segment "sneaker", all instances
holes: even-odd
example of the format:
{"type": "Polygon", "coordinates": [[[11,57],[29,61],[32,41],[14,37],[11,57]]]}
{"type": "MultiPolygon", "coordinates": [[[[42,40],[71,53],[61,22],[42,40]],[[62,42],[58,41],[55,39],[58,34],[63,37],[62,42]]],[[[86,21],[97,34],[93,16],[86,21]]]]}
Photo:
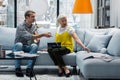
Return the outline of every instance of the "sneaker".
{"type": "Polygon", "coordinates": [[[21,68],[16,68],[15,71],[16,76],[19,77],[23,77],[24,76],[22,72],[21,68]]]}
{"type": "Polygon", "coordinates": [[[26,70],[26,76],[30,77],[34,77],[35,75],[33,71],[33,70],[34,69],[28,68],[26,70]]]}

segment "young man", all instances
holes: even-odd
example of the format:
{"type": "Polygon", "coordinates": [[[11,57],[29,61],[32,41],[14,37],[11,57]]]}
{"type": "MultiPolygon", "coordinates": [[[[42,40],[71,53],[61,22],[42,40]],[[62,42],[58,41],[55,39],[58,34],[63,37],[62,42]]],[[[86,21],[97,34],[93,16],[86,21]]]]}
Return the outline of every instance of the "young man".
{"type": "MultiPolygon", "coordinates": [[[[35,54],[37,53],[38,45],[36,42],[33,41],[36,40],[39,42],[39,39],[44,36],[46,37],[50,37],[51,35],[51,33],[49,32],[41,34],[37,34],[35,25],[31,24],[35,21],[35,12],[30,10],[29,10],[27,11],[26,11],[24,15],[25,19],[23,23],[18,26],[16,32],[15,44],[13,48],[13,52],[18,51],[23,51],[31,54],[35,54]]],[[[23,77],[24,76],[21,69],[20,64],[21,60],[16,60],[15,63],[15,70],[16,76],[21,77],[23,77]]],[[[28,60],[28,63],[26,71],[26,76],[30,76],[33,77],[34,75],[32,72],[33,67],[32,62],[33,64],[33,60],[28,60]]]]}

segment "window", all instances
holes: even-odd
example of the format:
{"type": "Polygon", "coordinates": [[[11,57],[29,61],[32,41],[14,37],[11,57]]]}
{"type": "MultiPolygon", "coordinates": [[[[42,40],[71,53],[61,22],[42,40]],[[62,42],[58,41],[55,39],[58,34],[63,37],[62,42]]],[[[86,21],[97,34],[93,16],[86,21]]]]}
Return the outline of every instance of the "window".
{"type": "Polygon", "coordinates": [[[75,0],[60,0],[59,2],[60,8],[59,13],[62,14],[67,14],[68,21],[69,23],[73,23],[76,22],[74,23],[79,22],[79,15],[73,15],[72,13],[72,9],[74,1],[75,0]]]}
{"type": "Polygon", "coordinates": [[[97,22],[97,26],[102,26],[106,27],[109,26],[110,28],[110,0],[98,0],[97,4],[98,6],[97,7],[97,11],[98,17],[96,18],[98,18],[97,22]]]}
{"type": "Polygon", "coordinates": [[[0,26],[5,27],[14,27],[14,0],[0,0],[0,26]]]}
{"type": "MultiPolygon", "coordinates": [[[[16,27],[18,25],[23,22],[24,18],[24,13],[28,10],[32,9],[34,10],[35,8],[36,16],[36,22],[40,23],[41,24],[46,23],[44,24],[49,24],[53,26],[55,25],[57,20],[56,19],[58,14],[66,14],[68,19],[68,24],[72,25],[70,26],[77,24],[78,28],[80,25],[80,27],[84,26],[88,27],[88,25],[92,25],[91,24],[89,20],[91,20],[91,16],[87,15],[83,14],[85,15],[77,14],[72,14],[72,8],[75,0],[2,0],[4,1],[5,7],[3,6],[5,8],[3,12],[0,11],[0,26],[12,27],[16,27]],[[44,14],[39,14],[41,13],[41,9],[44,8],[42,5],[43,2],[47,3],[47,9],[44,14]]],[[[2,10],[1,7],[0,10],[2,10]]]]}
{"type": "Polygon", "coordinates": [[[17,0],[17,25],[21,23],[22,21],[23,23],[24,17],[25,10],[26,12],[27,10],[31,9],[35,10],[36,14],[36,22],[38,22],[43,21],[47,23],[47,22],[54,23],[56,22],[57,12],[57,0],[17,0]],[[44,12],[43,10],[44,13],[42,14],[38,14],[42,12],[41,11],[40,9],[45,8],[47,5],[47,11],[44,12]],[[45,7],[43,6],[46,5],[45,7]]]}
{"type": "Polygon", "coordinates": [[[91,15],[89,14],[74,14],[72,13],[73,5],[75,0],[59,0],[60,9],[59,12],[61,14],[66,14],[68,19],[68,24],[69,24],[75,28],[88,28],[92,26],[90,25],[92,25],[90,21],[91,19],[91,15]],[[74,25],[75,25],[75,26],[74,27],[74,25]]]}
{"type": "MultiPolygon", "coordinates": [[[[80,19],[79,15],[73,15],[72,12],[72,8],[74,1],[75,0],[47,0],[47,3],[48,1],[48,8],[46,12],[44,13],[46,14],[41,15],[37,14],[36,17],[36,21],[38,22],[42,22],[42,24],[44,23],[48,24],[50,21],[50,25],[51,24],[55,25],[56,23],[57,14],[57,10],[60,10],[58,11],[60,15],[62,13],[67,14],[69,15],[67,15],[68,21],[70,24],[77,23],[79,23],[80,19]],[[59,8],[57,8],[57,2],[59,2],[58,5],[59,3],[59,8]]],[[[20,24],[24,19],[24,12],[29,9],[30,9],[30,7],[34,6],[39,9],[38,10],[39,12],[40,8],[43,8],[40,6],[37,6],[36,3],[35,5],[33,1],[36,1],[34,0],[17,0],[17,24],[20,24]]],[[[42,0],[36,0],[40,2],[42,0]]],[[[46,1],[46,0],[43,0],[45,1],[46,1]]]]}

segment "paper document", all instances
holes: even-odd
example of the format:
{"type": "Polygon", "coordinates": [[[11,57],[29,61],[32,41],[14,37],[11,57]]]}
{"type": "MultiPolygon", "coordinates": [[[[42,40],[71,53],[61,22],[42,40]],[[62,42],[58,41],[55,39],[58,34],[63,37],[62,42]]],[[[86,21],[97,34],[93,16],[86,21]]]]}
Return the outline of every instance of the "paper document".
{"type": "Polygon", "coordinates": [[[25,57],[36,57],[40,55],[36,54],[25,53],[22,51],[16,51],[18,52],[14,52],[15,57],[16,56],[25,57]]]}
{"type": "Polygon", "coordinates": [[[38,53],[48,53],[47,49],[41,49],[43,50],[39,50],[38,53]]]}
{"type": "Polygon", "coordinates": [[[111,58],[111,56],[107,54],[99,53],[88,53],[91,55],[95,57],[96,58],[103,58],[101,57],[107,58],[111,58]]]}
{"type": "Polygon", "coordinates": [[[107,54],[99,53],[90,53],[88,54],[92,55],[85,59],[87,59],[90,57],[91,58],[101,59],[108,62],[112,61],[114,58],[111,56],[107,54]]]}
{"type": "Polygon", "coordinates": [[[49,53],[46,51],[38,51],[38,53],[49,53]]]}

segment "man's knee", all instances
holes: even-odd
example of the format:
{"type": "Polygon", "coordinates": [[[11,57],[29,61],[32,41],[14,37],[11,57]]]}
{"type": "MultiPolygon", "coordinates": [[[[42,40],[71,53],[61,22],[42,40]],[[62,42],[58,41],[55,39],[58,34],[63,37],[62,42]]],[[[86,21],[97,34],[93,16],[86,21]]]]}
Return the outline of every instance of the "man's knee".
{"type": "Polygon", "coordinates": [[[17,47],[22,48],[23,46],[24,45],[20,42],[19,42],[14,45],[17,47]]]}
{"type": "Polygon", "coordinates": [[[12,49],[13,53],[15,51],[21,51],[23,47],[23,44],[20,42],[19,42],[15,44],[12,49]]]}
{"type": "Polygon", "coordinates": [[[38,45],[36,44],[31,44],[31,47],[35,49],[38,49],[38,45]]]}

